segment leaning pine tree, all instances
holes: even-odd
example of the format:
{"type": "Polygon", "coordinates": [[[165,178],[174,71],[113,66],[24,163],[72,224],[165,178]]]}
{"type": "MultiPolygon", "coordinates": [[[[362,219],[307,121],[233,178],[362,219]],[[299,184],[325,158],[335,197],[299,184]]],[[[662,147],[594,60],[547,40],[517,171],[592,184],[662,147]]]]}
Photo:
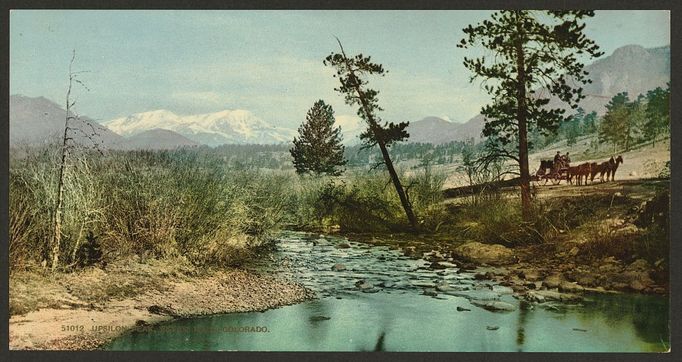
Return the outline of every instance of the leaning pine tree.
{"type": "Polygon", "coordinates": [[[495,136],[503,143],[517,143],[519,153],[510,158],[519,163],[522,209],[524,220],[530,220],[531,201],[528,156],[528,130],[533,128],[554,133],[560,124],[571,117],[564,115],[565,109],[548,107],[550,95],[556,97],[575,109],[583,97],[581,86],[590,82],[583,64],[578,60],[579,56],[599,57],[603,54],[593,40],[587,38],[583,32],[585,25],[581,19],[594,16],[594,11],[551,11],[507,10],[493,13],[490,20],[463,29],[466,36],[457,47],[467,48],[479,45],[490,51],[491,55],[473,59],[464,58],[464,66],[474,73],[472,80],[480,77],[485,81],[484,88],[493,98],[492,103],[483,107],[481,113],[487,119],[482,133],[486,136],[495,136]]]}
{"type": "Polygon", "coordinates": [[[401,122],[397,124],[391,122],[383,124],[376,112],[383,110],[378,104],[378,91],[366,87],[368,82],[364,77],[375,74],[382,76],[385,72],[381,64],[372,63],[370,57],[365,57],[361,54],[351,57],[347,56],[339,40],[337,39],[340,49],[340,53],[333,53],[324,59],[324,64],[333,67],[337,72],[336,76],[340,82],[340,87],[334,89],[344,95],[346,103],[351,106],[355,105],[359,107],[357,113],[366,123],[368,127],[360,136],[366,147],[371,147],[378,145],[382,155],[384,164],[399,197],[409,223],[413,230],[418,228],[417,221],[407,191],[402,186],[387,149],[394,143],[407,139],[409,135],[406,129],[409,123],[401,122]]]}
{"type": "Polygon", "coordinates": [[[294,145],[290,152],[293,158],[293,163],[297,173],[302,174],[311,172],[318,175],[323,173],[334,176],[340,175],[346,162],[344,158],[344,147],[342,143],[341,129],[334,126],[335,119],[333,109],[322,100],[318,100],[307,113],[306,120],[298,129],[299,137],[293,140],[294,145]]]}

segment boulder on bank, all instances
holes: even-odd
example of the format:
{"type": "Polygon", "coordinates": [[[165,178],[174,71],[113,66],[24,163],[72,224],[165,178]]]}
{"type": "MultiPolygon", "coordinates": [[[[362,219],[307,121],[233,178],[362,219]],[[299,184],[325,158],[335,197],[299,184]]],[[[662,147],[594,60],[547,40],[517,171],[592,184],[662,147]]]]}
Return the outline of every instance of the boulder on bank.
{"type": "Polygon", "coordinates": [[[562,275],[558,273],[554,273],[543,280],[542,285],[548,289],[551,289],[558,288],[563,281],[564,281],[562,275]]]}
{"type": "Polygon", "coordinates": [[[510,312],[516,310],[516,307],[512,304],[500,301],[481,301],[475,300],[471,302],[472,304],[487,310],[495,312],[510,312]]]}
{"type": "Polygon", "coordinates": [[[162,306],[156,305],[152,305],[147,308],[148,312],[152,314],[162,315],[166,315],[174,317],[178,316],[177,315],[177,313],[170,308],[162,306]]]}
{"type": "Polygon", "coordinates": [[[629,272],[636,272],[649,271],[651,268],[651,266],[646,260],[642,259],[637,259],[637,260],[628,265],[625,270],[629,272]]]}
{"type": "Polygon", "coordinates": [[[454,250],[454,254],[458,257],[468,261],[482,264],[499,265],[509,264],[515,262],[515,259],[512,250],[500,244],[486,244],[478,242],[468,242],[458,247],[454,250]]]}
{"type": "Polygon", "coordinates": [[[338,264],[334,264],[331,268],[332,271],[345,271],[346,269],[345,265],[340,263],[336,263],[338,264]]]}
{"type": "Polygon", "coordinates": [[[577,283],[573,283],[566,281],[561,281],[560,285],[559,283],[558,289],[560,292],[573,293],[579,293],[584,291],[584,287],[583,287],[577,283]]]}
{"type": "Polygon", "coordinates": [[[525,299],[532,302],[539,302],[541,303],[547,301],[570,302],[579,302],[583,300],[583,297],[575,294],[569,293],[564,293],[546,290],[541,290],[537,291],[530,291],[526,294],[525,299]]]}
{"type": "Polygon", "coordinates": [[[519,272],[519,276],[527,281],[531,282],[540,281],[542,278],[542,274],[539,270],[532,268],[525,268],[527,269],[523,269],[519,272]]]}

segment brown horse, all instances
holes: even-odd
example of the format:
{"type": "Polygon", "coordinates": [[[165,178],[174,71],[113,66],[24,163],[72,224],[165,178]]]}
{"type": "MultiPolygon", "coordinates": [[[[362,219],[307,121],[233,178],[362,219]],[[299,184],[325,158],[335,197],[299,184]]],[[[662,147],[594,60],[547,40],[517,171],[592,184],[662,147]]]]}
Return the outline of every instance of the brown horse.
{"type": "Polygon", "coordinates": [[[609,177],[613,163],[615,162],[613,157],[612,156],[609,160],[601,164],[600,165],[600,176],[601,182],[608,181],[609,181],[609,177]],[[606,176],[606,180],[604,180],[604,176],[606,176]]]}
{"type": "Polygon", "coordinates": [[[579,164],[577,174],[578,178],[577,183],[578,185],[582,185],[583,176],[585,184],[587,184],[588,177],[590,176],[591,172],[591,164],[589,163],[584,163],[580,165],[579,164]]]}
{"type": "Polygon", "coordinates": [[[567,178],[570,184],[573,184],[572,180],[575,175],[576,178],[576,184],[579,184],[580,180],[579,170],[579,166],[569,166],[568,169],[567,174],[567,178]]]}
{"type": "Polygon", "coordinates": [[[600,181],[604,183],[604,175],[609,171],[611,166],[611,161],[613,160],[613,156],[611,159],[601,163],[591,163],[590,166],[591,170],[590,171],[590,181],[593,182],[596,175],[599,174],[600,176],[600,181]]]}
{"type": "Polygon", "coordinates": [[[621,155],[620,155],[615,158],[615,161],[613,157],[609,160],[609,165],[608,169],[606,173],[606,180],[609,181],[615,181],[615,174],[620,164],[623,163],[623,159],[621,155]]]}
{"type": "Polygon", "coordinates": [[[594,162],[590,164],[591,168],[590,175],[590,181],[594,183],[594,179],[597,174],[603,174],[602,172],[604,168],[608,165],[608,162],[598,163],[594,162]]]}

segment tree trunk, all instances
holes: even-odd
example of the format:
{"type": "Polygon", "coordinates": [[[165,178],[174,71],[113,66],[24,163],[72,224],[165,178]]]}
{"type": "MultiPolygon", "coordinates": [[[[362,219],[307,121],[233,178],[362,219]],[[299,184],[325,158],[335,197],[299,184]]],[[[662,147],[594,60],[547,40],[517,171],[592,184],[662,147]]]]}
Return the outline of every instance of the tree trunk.
{"type": "Polygon", "coordinates": [[[517,61],[517,90],[516,94],[517,102],[517,115],[519,138],[519,156],[520,178],[520,183],[523,219],[526,221],[530,220],[531,216],[530,174],[529,173],[528,154],[527,131],[526,89],[525,84],[526,79],[525,64],[525,59],[523,51],[523,44],[521,22],[517,21],[516,59],[517,61]]]}
{"type": "Polygon", "coordinates": [[[386,167],[390,175],[392,181],[398,194],[407,217],[410,224],[413,229],[417,229],[417,221],[408,198],[402,186],[397,173],[394,168],[387,149],[383,142],[379,142],[379,144],[386,167]]]}
{"type": "MultiPolygon", "coordinates": [[[[69,105],[70,103],[69,96],[67,95],[67,112],[65,124],[59,172],[57,188],[57,198],[55,208],[55,215],[53,223],[54,228],[51,243],[51,271],[54,272],[58,265],[59,255],[61,240],[61,229],[64,187],[64,182],[63,182],[66,157],[66,146],[67,138],[69,113],[70,109],[69,105]]],[[[70,93],[70,86],[68,93],[70,93]]]]}
{"type": "Polygon", "coordinates": [[[53,233],[50,244],[51,248],[51,271],[54,272],[58,266],[61,240],[62,215],[64,186],[64,173],[66,158],[69,125],[69,119],[72,117],[70,113],[71,106],[70,95],[72,87],[74,75],[72,71],[72,66],[75,59],[75,49],[69,67],[69,84],[66,96],[66,111],[64,129],[62,141],[61,156],[59,167],[59,173],[57,187],[57,198],[55,208],[55,216],[53,222],[53,233]]]}
{"type": "Polygon", "coordinates": [[[58,193],[55,213],[53,233],[51,243],[52,250],[51,251],[51,271],[53,272],[57,269],[60,254],[61,234],[62,225],[61,221],[63,202],[63,193],[64,189],[63,182],[63,173],[65,157],[65,154],[63,154],[60,168],[58,186],[58,193]]]}

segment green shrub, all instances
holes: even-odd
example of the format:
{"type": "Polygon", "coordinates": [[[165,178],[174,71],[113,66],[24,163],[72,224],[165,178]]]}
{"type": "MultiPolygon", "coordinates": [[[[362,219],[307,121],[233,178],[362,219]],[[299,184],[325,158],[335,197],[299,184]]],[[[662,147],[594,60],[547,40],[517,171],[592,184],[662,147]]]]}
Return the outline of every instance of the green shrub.
{"type": "Polygon", "coordinates": [[[386,183],[382,178],[355,173],[349,181],[331,181],[324,186],[315,205],[324,219],[329,223],[340,226],[341,230],[353,232],[374,231],[385,231],[400,224],[403,219],[400,214],[400,205],[390,194],[386,183]]]}
{"type": "MultiPolygon", "coordinates": [[[[38,263],[47,258],[48,243],[53,232],[52,227],[53,213],[56,197],[57,171],[58,157],[56,145],[49,145],[36,149],[22,149],[18,156],[14,155],[10,159],[9,211],[10,231],[10,260],[14,269],[32,263],[38,263]]],[[[76,229],[78,225],[73,225],[79,218],[69,214],[74,211],[65,209],[63,227],[65,232],[76,229]]],[[[65,177],[65,190],[72,191],[77,188],[70,184],[71,179],[65,177]]],[[[62,245],[62,252],[67,251],[69,245],[62,245]]]]}
{"type": "MultiPolygon", "coordinates": [[[[357,171],[348,173],[343,179],[329,180],[313,193],[316,198],[307,196],[305,201],[314,203],[309,209],[314,211],[315,218],[322,226],[337,225],[344,231],[355,232],[380,232],[405,230],[408,225],[399,197],[392,184],[387,172],[373,172],[357,171]]],[[[423,231],[432,231],[437,229],[446,216],[445,209],[442,203],[443,199],[442,188],[445,178],[443,174],[433,174],[427,170],[425,172],[408,175],[403,174],[399,176],[423,231]]]]}
{"type": "Polygon", "coordinates": [[[520,203],[519,199],[495,199],[477,198],[475,202],[459,208],[456,215],[455,225],[457,230],[463,237],[484,243],[499,244],[514,246],[542,241],[542,233],[537,230],[534,222],[524,222],[521,214],[520,203]]]}
{"type": "Polygon", "coordinates": [[[432,231],[438,231],[439,227],[445,220],[447,216],[445,207],[443,204],[444,199],[443,188],[447,176],[443,173],[435,173],[427,166],[422,172],[418,172],[407,177],[403,176],[404,183],[409,186],[408,190],[408,194],[413,207],[414,211],[423,230],[432,231]]]}

